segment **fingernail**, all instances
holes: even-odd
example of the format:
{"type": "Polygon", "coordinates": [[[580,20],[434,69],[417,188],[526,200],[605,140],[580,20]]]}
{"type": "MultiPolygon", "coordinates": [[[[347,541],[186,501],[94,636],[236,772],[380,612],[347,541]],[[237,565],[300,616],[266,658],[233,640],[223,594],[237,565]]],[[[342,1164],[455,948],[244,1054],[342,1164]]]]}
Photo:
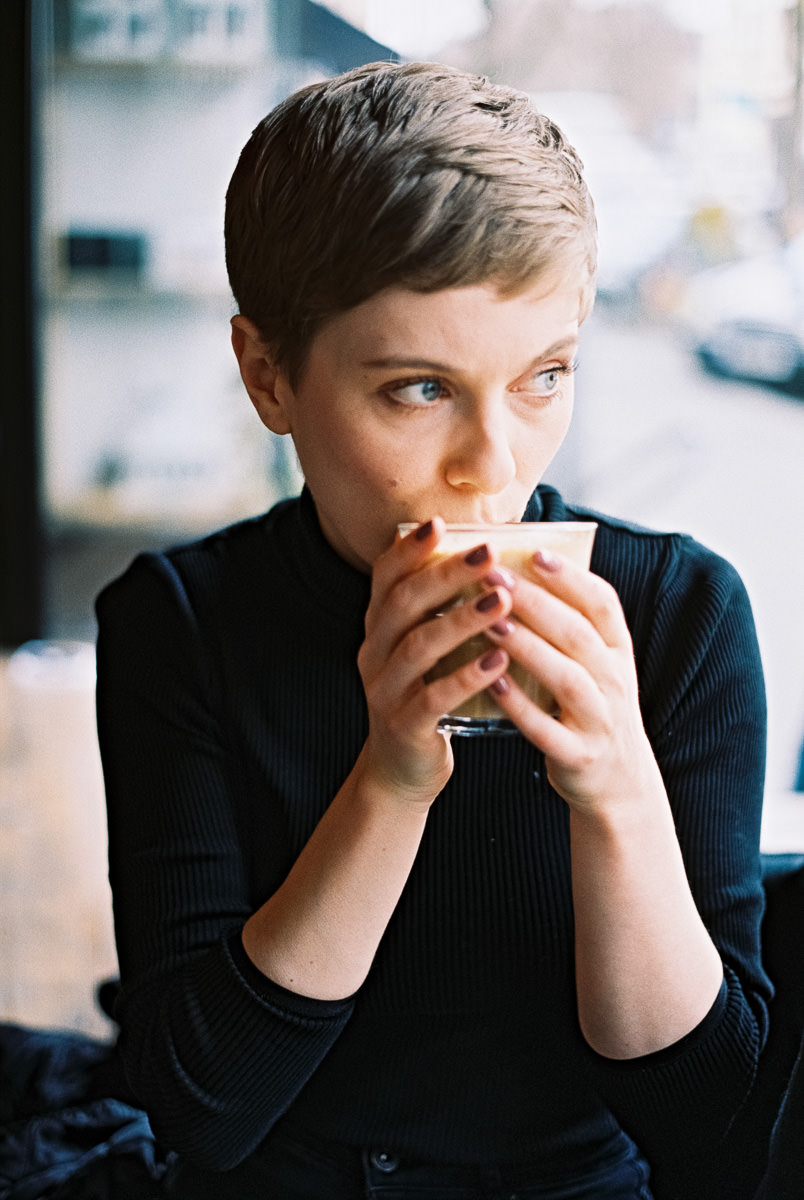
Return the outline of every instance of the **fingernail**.
{"type": "Polygon", "coordinates": [[[543,570],[550,572],[554,572],[558,570],[560,565],[558,558],[548,550],[541,549],[534,552],[533,559],[535,565],[543,570]]]}
{"type": "Polygon", "coordinates": [[[424,541],[428,539],[432,533],[433,529],[433,523],[431,519],[425,523],[419,526],[414,532],[415,539],[419,541],[424,541]]]}
{"type": "Polygon", "coordinates": [[[499,649],[494,649],[489,652],[480,660],[479,664],[482,670],[487,671],[492,670],[501,665],[504,660],[504,653],[499,649]]]}
{"type": "Polygon", "coordinates": [[[499,696],[503,696],[510,690],[508,682],[504,676],[502,676],[489,685],[488,690],[499,696]]]}
{"type": "Polygon", "coordinates": [[[515,575],[504,567],[499,567],[491,570],[486,577],[486,583],[491,586],[501,586],[509,590],[513,589],[515,582],[515,575]]]}
{"type": "Polygon", "coordinates": [[[488,612],[497,606],[500,600],[499,593],[495,591],[482,595],[476,602],[475,607],[477,611],[483,613],[488,612]]]}
{"type": "Polygon", "coordinates": [[[488,546],[484,544],[475,548],[465,555],[464,561],[467,565],[476,566],[488,561],[490,554],[488,546]]]}
{"type": "Polygon", "coordinates": [[[505,636],[513,632],[514,628],[514,623],[506,619],[501,619],[493,624],[489,629],[500,636],[505,636]]]}

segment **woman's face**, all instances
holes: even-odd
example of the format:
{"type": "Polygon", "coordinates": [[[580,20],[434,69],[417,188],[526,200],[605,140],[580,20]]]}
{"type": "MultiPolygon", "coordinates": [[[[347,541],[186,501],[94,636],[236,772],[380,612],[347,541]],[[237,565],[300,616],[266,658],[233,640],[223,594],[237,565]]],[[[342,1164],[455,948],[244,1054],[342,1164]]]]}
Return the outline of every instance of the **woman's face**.
{"type": "Polygon", "coordinates": [[[290,431],[326,537],[345,560],[365,571],[389,545],[400,521],[422,522],[438,515],[448,522],[507,522],[520,520],[530,495],[563,441],[570,421],[573,399],[572,369],[578,341],[581,284],[576,280],[555,285],[539,284],[507,298],[490,285],[457,288],[426,294],[391,288],[329,321],[315,336],[295,387],[281,374],[273,391],[285,427],[290,431]]]}

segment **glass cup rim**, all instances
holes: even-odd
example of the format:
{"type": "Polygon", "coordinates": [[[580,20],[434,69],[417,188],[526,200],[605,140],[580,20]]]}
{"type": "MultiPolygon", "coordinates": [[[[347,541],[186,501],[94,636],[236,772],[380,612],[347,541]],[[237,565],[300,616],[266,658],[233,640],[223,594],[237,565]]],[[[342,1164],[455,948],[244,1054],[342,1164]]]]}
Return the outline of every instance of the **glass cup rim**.
{"type": "MultiPolygon", "coordinates": [[[[526,535],[537,529],[546,530],[554,529],[564,532],[589,532],[598,528],[598,523],[593,521],[536,521],[530,522],[482,523],[446,523],[446,533],[457,533],[482,534],[490,532],[495,534],[510,535],[514,537],[518,535],[526,535]]],[[[397,527],[399,532],[404,536],[419,527],[419,522],[401,522],[397,527]]]]}

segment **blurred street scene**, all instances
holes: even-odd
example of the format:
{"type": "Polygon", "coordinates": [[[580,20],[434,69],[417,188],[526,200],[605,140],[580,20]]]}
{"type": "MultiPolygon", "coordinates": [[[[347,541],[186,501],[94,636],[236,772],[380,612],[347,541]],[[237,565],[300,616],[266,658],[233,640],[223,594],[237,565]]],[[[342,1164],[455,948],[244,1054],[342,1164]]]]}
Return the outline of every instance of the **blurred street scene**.
{"type": "MultiPolygon", "coordinates": [[[[804,729],[804,552],[804,482],[804,406],[800,400],[778,390],[712,376],[703,369],[676,330],[657,323],[626,321],[600,303],[583,335],[577,381],[576,430],[551,471],[557,484],[577,501],[649,527],[689,533],[730,560],[741,573],[753,603],[765,668],[769,701],[769,796],[793,788],[804,729]]],[[[802,799],[802,832],[804,836],[804,795],[802,799]]]]}

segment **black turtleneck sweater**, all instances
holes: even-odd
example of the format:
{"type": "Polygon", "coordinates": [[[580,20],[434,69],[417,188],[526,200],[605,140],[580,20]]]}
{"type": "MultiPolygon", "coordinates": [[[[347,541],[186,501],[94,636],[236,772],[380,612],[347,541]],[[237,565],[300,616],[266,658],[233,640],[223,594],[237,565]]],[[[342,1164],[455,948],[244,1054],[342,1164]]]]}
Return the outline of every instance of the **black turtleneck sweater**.
{"type": "Polygon", "coordinates": [[[575,1011],[568,809],[546,781],[542,754],[521,737],[455,740],[455,774],[433,806],[413,870],[363,988],[346,1000],[326,1003],[289,992],[262,976],[243,952],[239,934],[246,919],[279,885],[357,757],[368,727],[357,663],[370,580],[341,560],[323,538],[310,494],[170,553],[143,555],[98,598],[98,718],[109,810],[110,868],[121,975],[121,1046],[128,1077],[161,1142],[211,1171],[227,1169],[256,1153],[273,1128],[354,1146],[378,1144],[448,1162],[544,1162],[551,1173],[601,1147],[622,1125],[653,1161],[710,1147],[722,1136],[750,1090],[765,1032],[768,986],[759,961],[760,887],[758,849],[764,758],[764,690],[752,618],[742,583],[729,565],[684,535],[654,533],[566,505],[554,490],[542,486],[530,503],[525,519],[598,521],[592,569],[613,583],[621,599],[634,643],[644,721],[667,786],[693,894],[725,964],[722,992],[703,1023],[677,1045],[642,1059],[613,1063],[594,1054],[581,1037],[575,1011]]]}

